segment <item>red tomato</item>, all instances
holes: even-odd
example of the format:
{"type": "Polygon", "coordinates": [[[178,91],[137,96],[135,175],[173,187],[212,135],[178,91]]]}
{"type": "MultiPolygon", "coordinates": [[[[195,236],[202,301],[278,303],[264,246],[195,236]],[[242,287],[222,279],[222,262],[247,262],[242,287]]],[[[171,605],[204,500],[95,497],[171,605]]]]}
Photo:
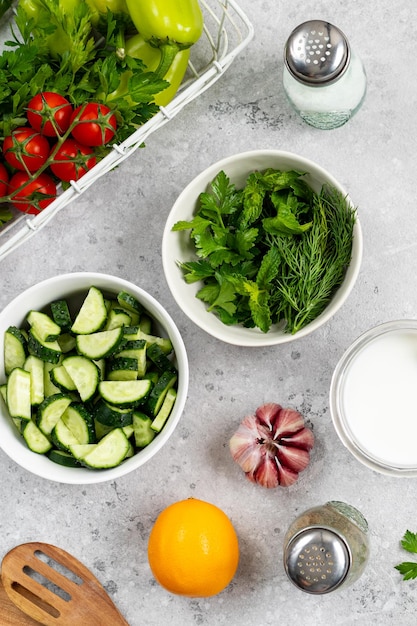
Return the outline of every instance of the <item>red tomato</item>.
{"type": "Polygon", "coordinates": [[[16,169],[24,171],[34,172],[40,168],[46,161],[50,152],[50,148],[48,140],[33,129],[28,127],[21,127],[12,131],[12,133],[4,139],[3,146],[4,157],[8,164],[16,169]]]}
{"type": "Polygon", "coordinates": [[[72,106],[68,100],[60,94],[53,92],[41,92],[34,96],[27,105],[27,119],[32,128],[44,135],[54,137],[58,135],[62,135],[68,130],[73,110],[72,106]]]}
{"type": "Polygon", "coordinates": [[[25,213],[36,214],[48,206],[56,198],[56,186],[53,180],[47,174],[42,173],[31,182],[30,177],[26,172],[17,172],[11,177],[8,188],[8,195],[16,191],[11,200],[11,202],[15,208],[25,213]],[[48,196],[44,199],[40,199],[38,195],[43,195],[48,196]]]}
{"type": "Polygon", "coordinates": [[[7,192],[9,177],[8,173],[5,167],[1,162],[0,164],[0,197],[7,195],[7,192]]]}
{"type": "Polygon", "coordinates": [[[61,180],[65,181],[78,180],[90,169],[96,164],[96,158],[92,149],[79,143],[70,138],[65,140],[56,153],[53,161],[50,166],[52,172],[61,180]]]}
{"type": "Polygon", "coordinates": [[[74,127],[71,132],[74,138],[80,143],[87,146],[101,146],[106,144],[114,137],[117,126],[116,117],[110,108],[103,104],[91,103],[87,103],[76,108],[71,119],[71,123],[75,123],[74,127]],[[79,121],[75,121],[77,117],[79,121]]]}

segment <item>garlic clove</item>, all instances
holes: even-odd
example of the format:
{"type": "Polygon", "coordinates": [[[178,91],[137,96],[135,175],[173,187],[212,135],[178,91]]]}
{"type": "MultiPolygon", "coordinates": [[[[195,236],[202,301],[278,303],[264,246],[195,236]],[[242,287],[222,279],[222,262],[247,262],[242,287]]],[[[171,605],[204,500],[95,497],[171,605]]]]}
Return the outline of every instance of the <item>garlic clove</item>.
{"type": "Polygon", "coordinates": [[[306,450],[299,448],[293,448],[290,446],[280,446],[277,452],[277,457],[280,462],[284,467],[297,473],[301,472],[308,466],[309,462],[309,454],[306,450]]]}
{"type": "Polygon", "coordinates": [[[273,426],[273,425],[277,419],[282,408],[279,404],[273,403],[267,403],[259,407],[256,411],[256,416],[259,422],[267,426],[271,431],[273,426]]]}

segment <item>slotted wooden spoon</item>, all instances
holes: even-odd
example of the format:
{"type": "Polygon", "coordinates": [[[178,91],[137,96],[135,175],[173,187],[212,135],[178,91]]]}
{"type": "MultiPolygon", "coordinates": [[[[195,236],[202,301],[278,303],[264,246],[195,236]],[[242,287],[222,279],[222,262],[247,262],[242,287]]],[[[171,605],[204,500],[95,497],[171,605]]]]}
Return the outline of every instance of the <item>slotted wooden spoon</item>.
{"type": "Polygon", "coordinates": [[[115,626],[129,626],[100,583],[90,571],[74,557],[60,548],[44,543],[32,542],[17,546],[6,554],[1,565],[1,577],[4,588],[11,601],[22,611],[45,626],[115,626]]]}

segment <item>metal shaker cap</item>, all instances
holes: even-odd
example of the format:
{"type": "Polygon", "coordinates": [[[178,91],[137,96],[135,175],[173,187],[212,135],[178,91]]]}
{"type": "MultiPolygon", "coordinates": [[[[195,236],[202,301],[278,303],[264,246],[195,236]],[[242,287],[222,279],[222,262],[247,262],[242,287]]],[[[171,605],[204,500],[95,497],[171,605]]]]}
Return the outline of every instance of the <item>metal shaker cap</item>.
{"type": "Polygon", "coordinates": [[[350,549],[342,537],[333,530],[325,527],[312,526],[305,529],[296,534],[289,542],[284,551],[284,567],[289,578],[299,589],[312,594],[325,594],[338,588],[343,582],[350,568],[351,560],[350,549]]]}
{"type": "Polygon", "coordinates": [[[346,70],[349,64],[351,55],[349,42],[340,29],[326,21],[313,20],[302,23],[292,31],[286,43],[284,53],[284,59],[287,69],[294,78],[303,83],[312,86],[322,86],[338,80],[346,70]]]}

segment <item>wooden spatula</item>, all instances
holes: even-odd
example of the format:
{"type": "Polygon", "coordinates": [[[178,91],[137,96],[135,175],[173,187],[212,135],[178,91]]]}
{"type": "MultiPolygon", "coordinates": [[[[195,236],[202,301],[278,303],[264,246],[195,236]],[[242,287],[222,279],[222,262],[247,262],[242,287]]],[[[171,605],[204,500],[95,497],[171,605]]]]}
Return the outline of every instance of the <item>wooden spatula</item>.
{"type": "Polygon", "coordinates": [[[1,567],[1,577],[4,588],[8,596],[19,609],[45,626],[129,626],[100,583],[88,569],[74,557],[60,548],[45,543],[33,542],[20,545],[12,549],[3,559],[1,567]]]}

